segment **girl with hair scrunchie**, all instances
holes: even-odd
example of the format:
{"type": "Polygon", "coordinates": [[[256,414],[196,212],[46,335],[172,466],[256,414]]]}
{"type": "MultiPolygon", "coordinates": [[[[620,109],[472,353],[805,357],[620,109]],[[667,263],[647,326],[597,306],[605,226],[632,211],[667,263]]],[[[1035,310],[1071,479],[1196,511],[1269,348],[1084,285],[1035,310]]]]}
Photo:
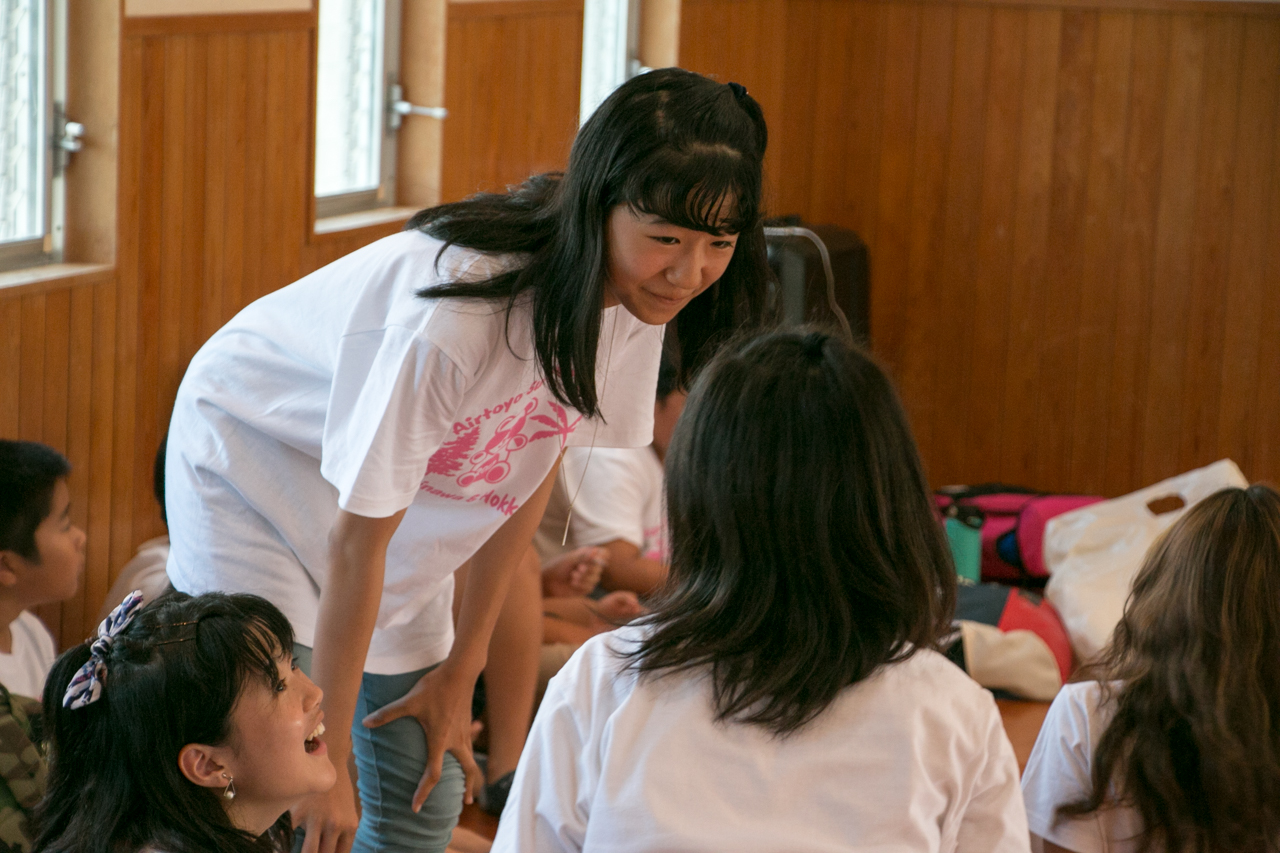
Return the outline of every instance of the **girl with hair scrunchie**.
{"type": "Polygon", "coordinates": [[[293,631],[280,610],[256,595],[168,593],[144,608],[136,591],[111,613],[94,639],[64,652],[47,679],[43,714],[49,743],[48,789],[35,814],[39,853],[287,853],[293,832],[287,811],[298,798],[329,790],[336,774],[324,748],[320,690],[292,662],[293,631]]]}

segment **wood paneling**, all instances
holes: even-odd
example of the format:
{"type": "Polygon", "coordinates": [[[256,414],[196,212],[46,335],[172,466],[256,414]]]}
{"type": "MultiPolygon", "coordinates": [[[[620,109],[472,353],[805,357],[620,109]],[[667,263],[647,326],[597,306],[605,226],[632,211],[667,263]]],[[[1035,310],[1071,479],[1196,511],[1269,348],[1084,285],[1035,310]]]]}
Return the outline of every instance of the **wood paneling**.
{"type": "Polygon", "coordinates": [[[497,191],[537,173],[564,169],[578,124],[583,8],[582,0],[507,0],[503,2],[451,3],[448,10],[445,91],[445,106],[449,114],[443,130],[441,202],[455,201],[482,190],[497,191]]]}
{"type": "Polygon", "coordinates": [[[873,347],[895,374],[934,484],[1002,480],[1053,490],[1118,494],[1228,455],[1252,478],[1280,482],[1280,334],[1280,5],[1050,2],[907,2],[903,0],[684,0],[680,46],[683,66],[746,84],[765,109],[773,140],[768,162],[772,210],[859,231],[871,249],[873,347]]]}

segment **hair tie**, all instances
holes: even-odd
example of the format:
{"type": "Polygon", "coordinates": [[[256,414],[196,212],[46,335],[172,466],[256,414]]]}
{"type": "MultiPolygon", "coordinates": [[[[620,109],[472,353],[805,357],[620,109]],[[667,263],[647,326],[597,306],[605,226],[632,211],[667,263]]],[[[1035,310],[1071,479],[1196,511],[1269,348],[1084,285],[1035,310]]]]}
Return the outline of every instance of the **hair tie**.
{"type": "Polygon", "coordinates": [[[740,99],[748,95],[747,89],[739,83],[730,81],[727,84],[737,99],[740,99]]]}
{"type": "Polygon", "coordinates": [[[142,590],[134,590],[98,625],[97,636],[90,648],[90,658],[76,673],[69,683],[62,702],[63,707],[77,709],[97,701],[101,695],[107,672],[105,659],[116,637],[130,624],[144,600],[142,590]]]}

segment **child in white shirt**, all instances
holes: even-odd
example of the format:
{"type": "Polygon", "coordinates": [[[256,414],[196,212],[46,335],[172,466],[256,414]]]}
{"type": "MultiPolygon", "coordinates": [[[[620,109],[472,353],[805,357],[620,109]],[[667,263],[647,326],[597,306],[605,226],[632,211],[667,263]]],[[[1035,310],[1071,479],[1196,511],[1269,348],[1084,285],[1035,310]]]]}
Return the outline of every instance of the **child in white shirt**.
{"type": "Polygon", "coordinates": [[[40,443],[0,440],[0,651],[0,683],[12,693],[33,698],[42,696],[45,679],[56,658],[56,647],[50,632],[29,609],[71,598],[75,594],[84,565],[85,533],[70,520],[69,462],[57,451],[40,443]]]}
{"type": "Polygon", "coordinates": [[[535,721],[495,840],[494,851],[796,851],[893,850],[1015,853],[1029,848],[1016,761],[991,696],[932,649],[950,623],[956,580],[906,418],[887,378],[869,358],[835,337],[802,329],[727,345],[697,380],[669,448],[667,494],[672,574],[648,618],[588,641],[551,682],[535,721]]]}
{"type": "Polygon", "coordinates": [[[1199,853],[1203,851],[1271,851],[1280,846],[1280,812],[1276,806],[1280,783],[1280,621],[1280,493],[1257,484],[1247,489],[1226,489],[1201,501],[1178,520],[1148,552],[1107,650],[1084,673],[1086,680],[1066,685],[1053,701],[1027,765],[1022,784],[1034,848],[1049,853],[1199,853]]]}

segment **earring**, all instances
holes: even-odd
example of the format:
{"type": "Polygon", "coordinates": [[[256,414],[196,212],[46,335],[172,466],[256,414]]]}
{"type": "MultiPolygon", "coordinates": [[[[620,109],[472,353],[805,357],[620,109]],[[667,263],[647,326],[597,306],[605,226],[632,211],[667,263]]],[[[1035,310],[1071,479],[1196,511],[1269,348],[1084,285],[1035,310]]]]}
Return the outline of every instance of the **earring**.
{"type": "Polygon", "coordinates": [[[234,784],[234,779],[224,772],[220,775],[225,779],[229,781],[222,794],[223,798],[229,801],[234,799],[236,795],[234,784]]]}

